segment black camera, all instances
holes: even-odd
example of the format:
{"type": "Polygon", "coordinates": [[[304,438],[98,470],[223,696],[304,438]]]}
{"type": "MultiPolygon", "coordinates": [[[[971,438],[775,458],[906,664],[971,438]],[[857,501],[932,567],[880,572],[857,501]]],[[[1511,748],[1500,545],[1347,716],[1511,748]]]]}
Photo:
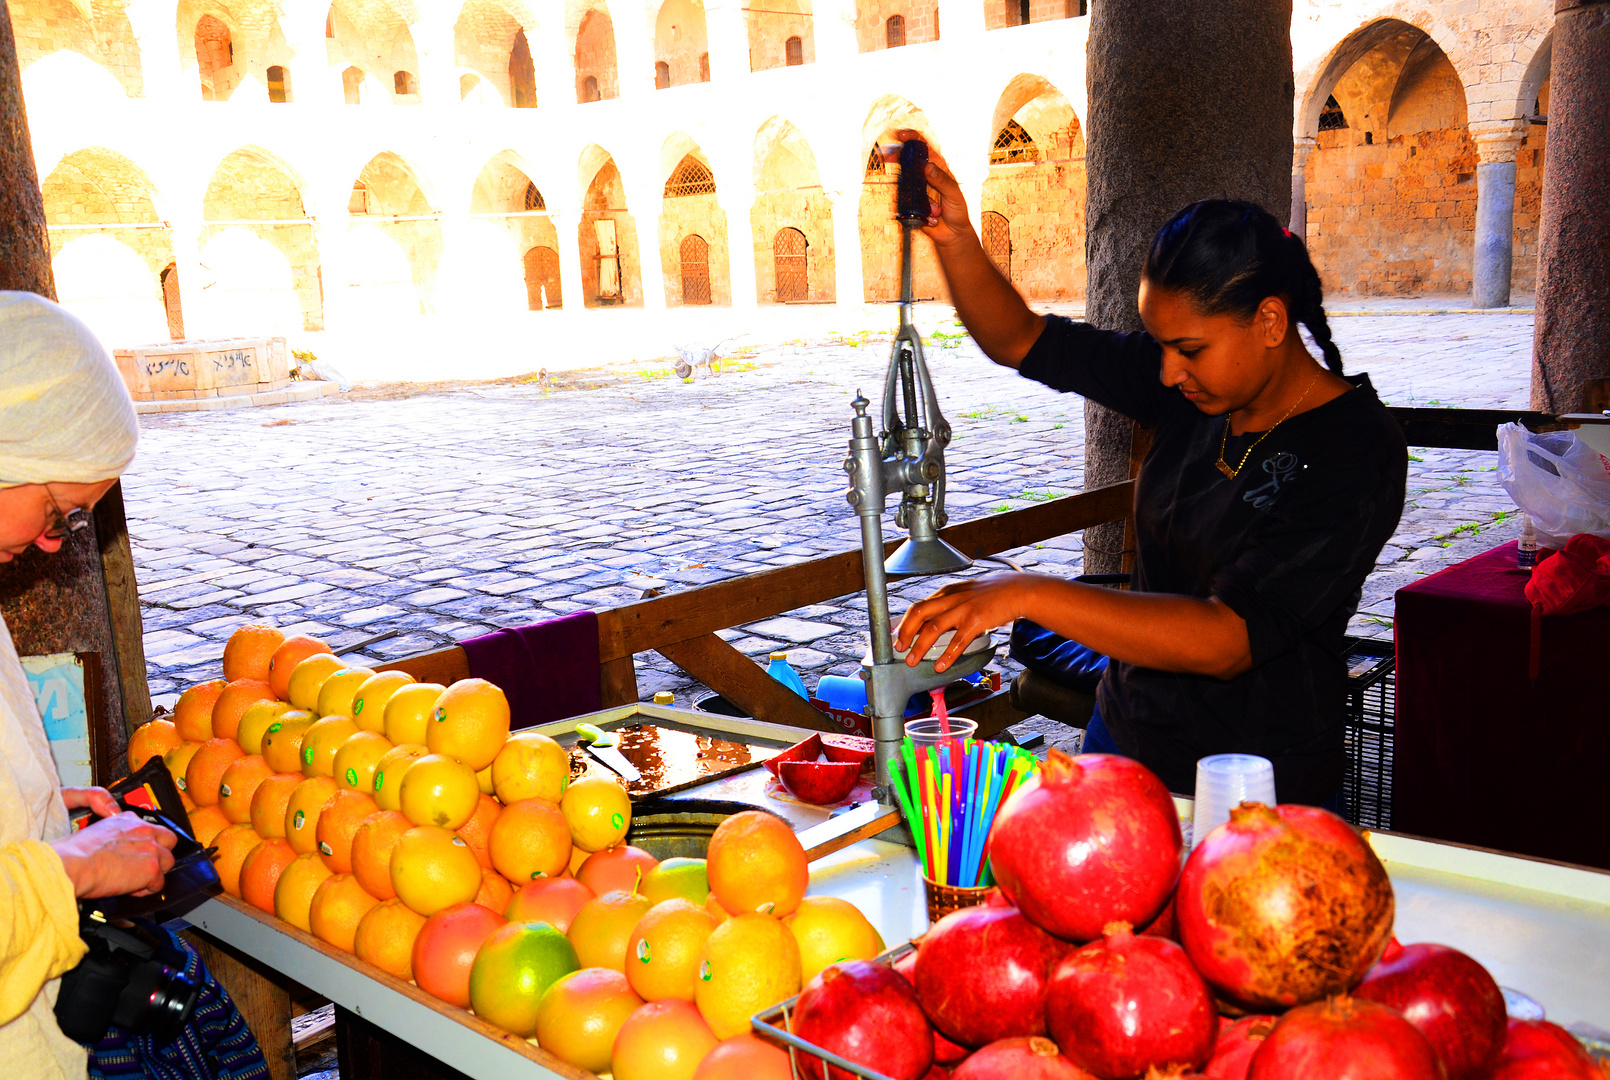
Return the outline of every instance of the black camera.
{"type": "Polygon", "coordinates": [[[201,986],[185,972],[187,957],[173,946],[165,931],[145,920],[109,920],[96,908],[81,915],[80,932],[90,951],[78,965],[63,976],[55,1011],[58,1023],[66,1036],[89,1046],[102,1040],[111,1024],[137,1034],[150,1034],[159,1042],[168,1043],[187,1024],[199,997],[201,986]]]}

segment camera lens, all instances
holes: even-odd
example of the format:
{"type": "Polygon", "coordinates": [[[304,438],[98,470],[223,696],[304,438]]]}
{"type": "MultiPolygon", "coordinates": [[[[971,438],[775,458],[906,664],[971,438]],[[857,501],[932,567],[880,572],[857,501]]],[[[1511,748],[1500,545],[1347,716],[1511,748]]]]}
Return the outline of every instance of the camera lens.
{"type": "Polygon", "coordinates": [[[169,1042],[185,1025],[199,997],[200,985],[183,971],[159,958],[154,958],[132,967],[127,985],[120,996],[112,1022],[128,1031],[149,1033],[159,1042],[169,1042]]]}

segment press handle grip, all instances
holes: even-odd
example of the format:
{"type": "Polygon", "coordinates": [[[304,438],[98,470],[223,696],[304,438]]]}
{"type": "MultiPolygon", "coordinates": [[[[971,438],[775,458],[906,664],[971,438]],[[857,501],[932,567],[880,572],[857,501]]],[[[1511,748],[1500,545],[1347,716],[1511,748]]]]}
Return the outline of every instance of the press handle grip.
{"type": "Polygon", "coordinates": [[[926,165],[929,157],[927,144],[921,140],[914,139],[904,142],[901,146],[899,162],[900,168],[897,191],[897,217],[902,220],[924,221],[928,218],[931,208],[926,177],[926,165]]]}

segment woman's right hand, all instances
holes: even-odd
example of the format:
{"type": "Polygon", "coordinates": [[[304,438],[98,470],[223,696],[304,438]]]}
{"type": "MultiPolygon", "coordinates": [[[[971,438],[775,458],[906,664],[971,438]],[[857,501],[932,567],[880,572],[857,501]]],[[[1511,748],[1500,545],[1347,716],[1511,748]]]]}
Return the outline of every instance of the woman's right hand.
{"type": "Polygon", "coordinates": [[[96,821],[78,832],[51,845],[61,858],[78,899],[89,899],[122,895],[147,895],[161,891],[165,874],[174,864],[172,850],[178,839],[172,831],[146,822],[132,812],[122,812],[96,821]]]}
{"type": "MultiPolygon", "coordinates": [[[[971,237],[976,244],[976,235],[969,217],[964,195],[951,173],[943,156],[930,144],[926,178],[931,190],[939,197],[937,202],[931,202],[931,210],[922,230],[940,247],[971,237]]],[[[895,134],[901,143],[924,137],[919,131],[901,128],[895,134]]],[[[891,159],[898,162],[898,153],[891,159]]]]}

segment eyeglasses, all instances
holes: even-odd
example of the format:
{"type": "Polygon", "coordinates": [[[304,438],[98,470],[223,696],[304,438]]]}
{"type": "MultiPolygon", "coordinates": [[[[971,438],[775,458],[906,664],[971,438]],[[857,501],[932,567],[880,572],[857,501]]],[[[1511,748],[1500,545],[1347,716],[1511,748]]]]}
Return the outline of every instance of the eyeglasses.
{"type": "Polygon", "coordinates": [[[43,537],[48,540],[56,541],[65,539],[71,534],[82,530],[90,524],[89,512],[79,506],[64,514],[47,487],[47,496],[52,504],[43,537]]]}

